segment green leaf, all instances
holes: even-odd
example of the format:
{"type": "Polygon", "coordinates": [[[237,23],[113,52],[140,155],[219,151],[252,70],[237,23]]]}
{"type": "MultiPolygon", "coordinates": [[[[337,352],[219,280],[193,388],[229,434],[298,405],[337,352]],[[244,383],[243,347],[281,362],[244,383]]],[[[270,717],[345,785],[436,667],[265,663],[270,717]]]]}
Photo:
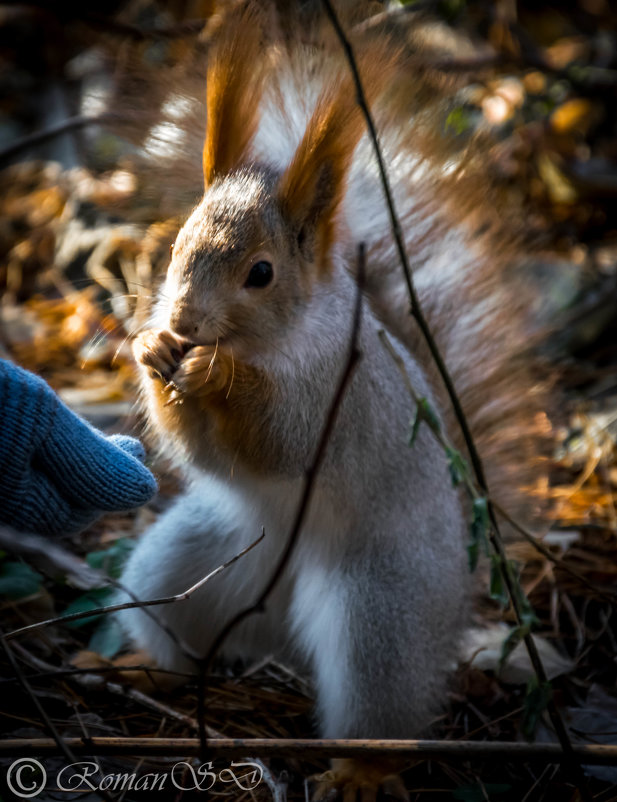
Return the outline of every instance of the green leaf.
{"type": "Polygon", "coordinates": [[[498,602],[502,609],[506,607],[509,600],[509,596],[504,581],[502,563],[500,556],[492,553],[491,557],[489,594],[492,599],[498,602]]]}
{"type": "Polygon", "coordinates": [[[133,541],[126,538],[122,538],[117,540],[107,549],[89,553],[86,557],[86,561],[91,568],[105,572],[110,576],[114,578],[119,578],[121,574],[123,566],[127,559],[135,544],[133,541]]]}
{"type": "Polygon", "coordinates": [[[17,599],[22,598],[36,594],[42,587],[43,576],[24,563],[19,561],[4,561],[0,567],[0,594],[12,599],[17,599]]]}
{"type": "Polygon", "coordinates": [[[539,620],[535,612],[521,586],[518,573],[518,568],[515,562],[508,560],[508,566],[512,579],[512,587],[517,599],[522,624],[531,630],[539,624],[539,620]]]}
{"type": "Polygon", "coordinates": [[[478,497],[474,499],[472,507],[473,511],[473,515],[471,527],[472,535],[472,540],[480,542],[484,545],[485,552],[488,556],[489,551],[488,546],[489,519],[488,504],[486,497],[478,497]]]}
{"type": "MultiPolygon", "coordinates": [[[[119,578],[123,566],[134,545],[133,541],[122,537],[106,549],[92,552],[85,557],[89,566],[114,578],[119,578]]],[[[64,614],[80,613],[106,606],[110,604],[113,596],[113,590],[107,586],[90,590],[76,598],[65,610],[64,614]]],[[[88,625],[101,618],[101,613],[66,623],[67,627],[80,628],[88,625]]],[[[111,642],[106,648],[112,648],[111,642]]]]}
{"type": "Polygon", "coordinates": [[[553,692],[552,686],[550,682],[539,683],[538,678],[534,675],[529,681],[527,685],[524,707],[524,712],[522,724],[522,729],[524,737],[529,741],[533,740],[537,727],[543,712],[545,711],[552,698],[553,692]]]}
{"type": "Polygon", "coordinates": [[[518,645],[530,632],[529,626],[524,625],[513,628],[503,643],[499,662],[498,671],[502,669],[505,663],[510,655],[518,645]]]}
{"type": "Polygon", "coordinates": [[[418,400],[415,417],[412,423],[411,431],[409,441],[409,446],[413,446],[415,442],[421,422],[424,421],[434,433],[439,434],[441,430],[441,425],[436,412],[431,406],[426,398],[423,397],[418,400]]]}
{"type": "MultiPolygon", "coordinates": [[[[509,574],[512,590],[516,597],[522,625],[530,630],[537,626],[540,622],[535,612],[521,586],[520,581],[518,566],[514,560],[507,560],[503,567],[509,574]]],[[[493,578],[493,564],[492,567],[491,582],[493,578]]]]}
{"type": "Polygon", "coordinates": [[[420,410],[420,406],[418,404],[416,411],[416,413],[412,422],[408,444],[411,448],[415,443],[421,422],[422,422],[422,418],[420,410]]]}
{"type": "Polygon", "coordinates": [[[107,658],[113,658],[120,652],[124,645],[125,640],[123,631],[117,619],[112,616],[107,616],[105,620],[96,628],[88,644],[89,649],[107,658]]]}
{"type": "Polygon", "coordinates": [[[518,589],[519,593],[519,604],[521,611],[521,621],[531,629],[540,623],[538,618],[526,595],[523,592],[519,585],[518,589]]]}
{"type": "MultiPolygon", "coordinates": [[[[106,606],[111,603],[111,599],[113,595],[113,588],[96,588],[83,594],[69,604],[67,608],[63,611],[63,615],[85,612],[106,606]]],[[[73,621],[67,622],[66,626],[72,628],[81,628],[99,619],[104,614],[96,614],[73,621]]]]}
{"type": "Polygon", "coordinates": [[[445,452],[448,459],[448,464],[452,482],[454,486],[458,486],[468,474],[468,470],[467,463],[459,452],[451,447],[447,446],[445,452]]]}
{"type": "Polygon", "coordinates": [[[487,498],[481,497],[474,499],[472,507],[473,515],[470,530],[470,543],[468,547],[469,565],[471,573],[476,570],[479,554],[479,548],[481,544],[485,554],[488,555],[489,551],[489,542],[488,538],[489,526],[489,519],[487,498]]]}
{"type": "Polygon", "coordinates": [[[475,572],[478,563],[479,553],[479,546],[477,542],[470,542],[467,547],[468,557],[468,563],[469,569],[471,573],[475,572]]]}
{"type": "Polygon", "coordinates": [[[457,136],[458,136],[468,131],[472,128],[472,121],[469,113],[464,107],[460,106],[453,109],[448,115],[445,120],[444,129],[446,133],[452,133],[457,136]]]}

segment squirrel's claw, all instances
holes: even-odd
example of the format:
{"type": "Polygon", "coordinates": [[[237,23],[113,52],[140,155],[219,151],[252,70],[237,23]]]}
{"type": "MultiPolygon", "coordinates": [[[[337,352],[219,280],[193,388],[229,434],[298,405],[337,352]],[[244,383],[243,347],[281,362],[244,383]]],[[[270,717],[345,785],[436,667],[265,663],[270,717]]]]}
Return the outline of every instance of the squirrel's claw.
{"type": "Polygon", "coordinates": [[[133,353],[137,362],[151,369],[152,378],[160,378],[167,385],[176,371],[187,350],[185,344],[169,331],[152,329],[141,332],[134,340],[132,346],[133,353]]]}
{"type": "Polygon", "coordinates": [[[182,362],[173,376],[172,384],[175,392],[188,394],[202,398],[224,390],[229,383],[230,377],[230,369],[227,355],[222,353],[217,346],[195,346],[190,353],[182,362]]]}
{"type": "Polygon", "coordinates": [[[316,777],[317,785],[313,795],[313,802],[361,802],[376,802],[380,789],[382,793],[380,798],[401,802],[409,802],[409,795],[399,775],[392,773],[392,765],[390,761],[376,761],[360,762],[348,759],[332,760],[332,769],[316,777]]]}

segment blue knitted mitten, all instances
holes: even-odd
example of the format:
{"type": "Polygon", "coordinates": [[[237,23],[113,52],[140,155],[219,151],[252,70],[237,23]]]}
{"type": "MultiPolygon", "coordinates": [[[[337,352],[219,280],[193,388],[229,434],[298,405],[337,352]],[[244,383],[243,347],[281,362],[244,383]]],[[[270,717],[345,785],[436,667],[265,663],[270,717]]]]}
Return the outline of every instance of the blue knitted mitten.
{"type": "Polygon", "coordinates": [[[41,378],[4,360],[0,360],[0,521],[19,530],[51,535],[82,530],[104,511],[121,511],[140,506],[149,500],[157,489],[155,478],[139,461],[146,455],[143,448],[135,438],[118,435],[106,437],[70,410],[41,378]]]}

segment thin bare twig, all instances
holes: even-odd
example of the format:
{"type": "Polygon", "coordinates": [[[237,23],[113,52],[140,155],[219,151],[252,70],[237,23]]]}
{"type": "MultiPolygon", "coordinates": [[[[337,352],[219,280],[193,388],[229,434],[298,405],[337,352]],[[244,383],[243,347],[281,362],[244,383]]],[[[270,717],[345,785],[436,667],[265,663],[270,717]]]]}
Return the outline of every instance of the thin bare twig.
{"type": "Polygon", "coordinates": [[[250,551],[264,538],[266,532],[262,531],[261,535],[252,543],[229,560],[216,568],[185,591],[172,596],[148,600],[140,600],[110,605],[70,614],[54,617],[46,620],[22,627],[6,634],[3,638],[10,640],[20,635],[58,623],[64,623],[103,614],[107,614],[127,609],[148,607],[174,603],[186,600],[210,580],[250,551]]]}
{"type": "Polygon", "coordinates": [[[365,272],[365,248],[362,242],[358,247],[357,289],[349,342],[349,349],[345,364],[325,420],[312,463],[306,470],[303,492],[285,546],[267,583],[255,602],[235,615],[223,628],[213,642],[208,652],[200,663],[200,680],[198,684],[198,719],[201,727],[200,735],[203,759],[207,751],[207,739],[205,731],[205,698],[207,687],[206,677],[213,659],[231,632],[243,621],[252,614],[263,611],[270,595],[280,580],[290,560],[296,546],[312,494],[316,478],[320,469],[340,407],[355,368],[362,355],[356,346],[361,323],[362,300],[365,272]]]}
{"type": "MultiPolygon", "coordinates": [[[[181,678],[187,680],[194,679],[195,674],[156,667],[142,663],[128,666],[105,665],[87,668],[56,668],[49,663],[48,667],[35,673],[24,675],[28,680],[49,679],[59,679],[95,673],[98,675],[109,674],[145,673],[149,672],[181,678]]],[[[19,682],[17,677],[0,677],[0,685],[19,682]]]]}
{"type": "Polygon", "coordinates": [[[518,522],[499,504],[493,500],[492,503],[495,510],[505,520],[528,542],[541,554],[558,568],[567,573],[602,599],[613,605],[617,603],[617,591],[605,591],[594,583],[588,580],[583,574],[567,565],[564,560],[557,557],[536,537],[518,522]]]}
{"type": "Polygon", "coordinates": [[[259,758],[252,758],[253,762],[261,767],[262,774],[262,778],[268,787],[272,796],[272,802],[287,802],[287,783],[276,779],[268,766],[259,758]]]}
{"type": "MultiPolygon", "coordinates": [[[[91,674],[77,679],[80,685],[92,687],[100,683],[109,693],[129,699],[155,712],[161,716],[165,716],[181,723],[196,733],[199,727],[197,720],[151,697],[138,689],[105,680],[101,677],[96,676],[96,670],[92,670],[91,674]],[[88,682],[90,678],[97,681],[88,682]]],[[[219,733],[212,728],[208,728],[208,737],[220,737],[219,733]]]]}
{"type": "MultiPolygon", "coordinates": [[[[119,683],[108,681],[99,675],[99,669],[93,667],[80,675],[75,675],[74,680],[79,686],[91,689],[101,687],[108,692],[114,695],[130,699],[138,704],[159,714],[173,719],[183,724],[193,731],[198,732],[198,723],[195,719],[170,707],[135,688],[124,686],[119,683]]],[[[52,673],[55,667],[32,654],[19,644],[15,644],[13,647],[23,661],[33,667],[45,673],[52,673]]],[[[221,737],[220,733],[209,727],[209,737],[221,737]]]]}
{"type": "MultiPolygon", "coordinates": [[[[443,382],[464,440],[478,485],[486,499],[490,523],[489,540],[494,551],[498,555],[502,577],[509,596],[517,624],[523,630],[523,615],[519,595],[515,589],[516,580],[509,567],[494,508],[491,503],[483,465],[453,381],[421,308],[415,288],[398,217],[375,125],[366,98],[353,49],[342,27],[330,0],[322,0],[323,6],[330,20],[346,56],[356,89],[358,104],[364,116],[378,166],[390,218],[392,233],[404,276],[410,300],[412,314],[428,347],[443,382]]],[[[586,802],[592,801],[581,766],[574,755],[572,743],[567,729],[552,697],[548,703],[549,716],[565,755],[571,759],[566,762],[566,768],[586,802]]],[[[531,634],[527,630],[523,639],[538,681],[542,685],[548,684],[546,672],[531,634]]]]}
{"type": "Polygon", "coordinates": [[[31,147],[37,146],[66,132],[75,130],[92,125],[103,124],[119,118],[116,114],[104,113],[99,115],[87,116],[82,115],[71,117],[47,128],[29,135],[22,137],[0,150],[0,164],[6,162],[21,152],[31,147]]]}
{"type": "MultiPolygon", "coordinates": [[[[69,763],[76,763],[75,755],[71,747],[67,744],[67,740],[62,737],[51,720],[37,696],[24,675],[11,647],[7,642],[3,633],[0,633],[0,640],[3,649],[15,674],[27,695],[28,695],[40,716],[43,726],[51,736],[50,743],[53,744],[57,754],[62,754],[69,763]]],[[[105,790],[98,789],[94,792],[98,797],[109,802],[114,802],[105,790]]],[[[77,739],[83,746],[83,740],[77,739]]]]}
{"type": "Polygon", "coordinates": [[[25,677],[13,652],[6,640],[6,636],[0,632],[0,642],[5,653],[17,678],[25,691],[32,701],[40,716],[44,727],[50,734],[56,747],[65,758],[71,762],[75,762],[75,758],[69,747],[60,735],[25,677]]]}
{"type": "MultiPolygon", "coordinates": [[[[65,576],[71,584],[86,589],[111,586],[127,595],[138,607],[143,607],[143,602],[128,588],[124,587],[120,581],[100,571],[91,568],[85,560],[81,559],[45,538],[33,534],[17,532],[7,527],[0,527],[0,545],[15,553],[25,555],[45,574],[53,577],[59,572],[65,576]]],[[[184,655],[191,659],[195,656],[190,649],[165,622],[159,619],[153,611],[145,607],[142,611],[154,620],[166,633],[184,655]]],[[[100,614],[106,608],[95,608],[97,609],[74,614],[78,617],[88,617],[92,614],[100,614]]],[[[32,626],[33,627],[55,623],[55,618],[32,626]]],[[[18,633],[10,633],[11,637],[18,633]]]]}
{"type": "MultiPolygon", "coordinates": [[[[85,744],[91,744],[91,736],[82,716],[80,713],[77,701],[73,699],[70,703],[73,709],[75,718],[76,718],[82,733],[82,742],[85,744]]],[[[97,766],[98,772],[101,777],[103,776],[103,772],[100,760],[98,756],[94,756],[94,760],[97,766]]],[[[102,795],[111,802],[112,802],[112,798],[106,792],[102,795]]]]}
{"type": "Polygon", "coordinates": [[[19,531],[4,525],[0,525],[0,548],[14,554],[26,557],[28,561],[45,573],[53,577],[62,576],[72,585],[78,588],[86,590],[101,587],[107,578],[104,574],[90,567],[86,561],[81,559],[59,545],[42,536],[19,531]]]}
{"type": "MultiPolygon", "coordinates": [[[[498,760],[515,763],[542,762],[564,763],[568,759],[558,743],[537,743],[486,741],[467,741],[347,739],[218,738],[210,740],[209,745],[212,756],[224,758],[237,758],[248,754],[262,757],[331,758],[397,757],[411,761],[428,760],[467,761],[471,759],[498,760]]],[[[201,746],[199,738],[173,738],[96,736],[86,746],[80,738],[67,738],[66,743],[76,754],[146,756],[201,756],[201,746]]],[[[8,739],[0,741],[0,755],[41,756],[59,754],[58,744],[51,738],[35,739],[8,739]]],[[[613,766],[617,764],[617,745],[586,744],[573,746],[578,760],[588,765],[606,765],[613,766]]]]}

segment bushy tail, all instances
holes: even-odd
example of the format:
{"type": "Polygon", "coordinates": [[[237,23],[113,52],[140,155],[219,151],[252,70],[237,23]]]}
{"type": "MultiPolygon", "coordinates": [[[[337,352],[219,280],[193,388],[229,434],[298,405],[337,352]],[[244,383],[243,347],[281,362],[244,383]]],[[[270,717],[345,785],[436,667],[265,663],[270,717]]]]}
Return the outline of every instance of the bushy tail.
{"type": "MultiPolygon", "coordinates": [[[[407,31],[378,30],[363,23],[348,32],[361,67],[376,35],[387,40],[389,81],[377,99],[371,91],[366,92],[375,121],[421,306],[452,378],[483,461],[492,497],[527,525],[539,507],[547,469],[546,456],[550,432],[546,372],[533,352],[543,332],[530,312],[534,307],[531,287],[526,284],[523,213],[492,184],[484,165],[488,143],[480,137],[465,139],[449,134],[444,123],[456,102],[457,83],[413,68],[414,52],[428,48],[435,29],[415,25],[411,42],[407,31]]],[[[355,266],[357,243],[364,242],[368,248],[367,289],[371,303],[384,325],[401,339],[429,371],[446,415],[449,436],[465,455],[461,433],[432,360],[412,315],[406,282],[392,236],[391,225],[371,139],[366,133],[355,148],[341,213],[339,238],[346,248],[349,263],[355,266]]],[[[294,150],[322,85],[349,68],[339,43],[321,19],[314,27],[321,46],[306,45],[306,28],[294,43],[288,27],[285,54],[276,73],[277,89],[271,93],[254,145],[254,155],[282,167],[294,150]]]]}
{"type": "MultiPolygon", "coordinates": [[[[534,317],[534,287],[526,280],[528,255],[524,245],[523,212],[492,183],[484,164],[487,142],[470,140],[463,147],[443,127],[453,98],[446,92],[428,92],[425,80],[408,75],[400,81],[396,90],[373,109],[408,257],[422,310],[453,380],[485,468],[492,497],[527,526],[542,505],[551,429],[546,412],[549,405],[547,372],[536,351],[543,334],[541,322],[534,317]],[[416,111],[419,102],[424,102],[422,115],[416,111]]],[[[434,387],[441,396],[450,436],[465,455],[461,432],[430,354],[413,316],[404,274],[391,232],[391,223],[376,165],[373,143],[366,136],[356,152],[345,205],[345,222],[351,233],[351,243],[367,242],[369,257],[369,295],[380,318],[422,361],[432,375],[434,387]]]]}

